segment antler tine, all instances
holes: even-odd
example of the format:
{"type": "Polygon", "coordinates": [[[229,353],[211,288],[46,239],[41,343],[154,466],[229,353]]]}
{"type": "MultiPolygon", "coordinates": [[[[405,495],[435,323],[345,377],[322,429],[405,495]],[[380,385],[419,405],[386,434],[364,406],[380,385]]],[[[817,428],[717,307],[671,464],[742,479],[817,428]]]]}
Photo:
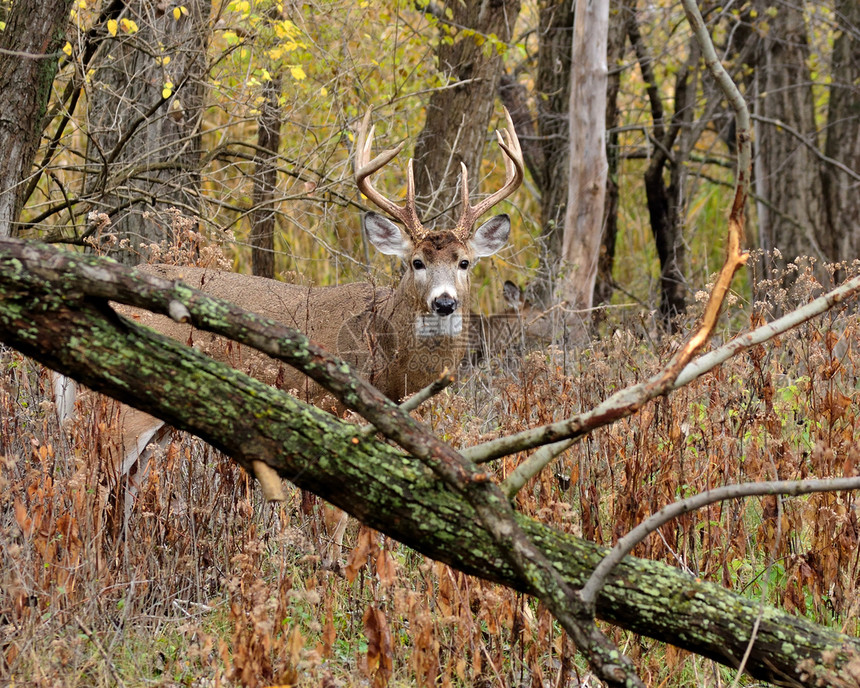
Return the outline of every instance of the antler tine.
{"type": "Polygon", "coordinates": [[[404,225],[408,234],[414,238],[423,235],[425,231],[418,218],[415,206],[414,182],[411,159],[409,160],[407,174],[407,196],[405,208],[400,206],[384,196],[374,188],[369,177],[386,165],[402,151],[406,142],[401,142],[397,147],[383,151],[370,160],[374,135],[374,127],[370,126],[371,110],[368,110],[359,129],[356,143],[355,164],[355,180],[360,191],[381,209],[394,218],[400,220],[404,225]]]}
{"type": "Polygon", "coordinates": [[[460,235],[467,236],[471,234],[473,226],[479,217],[492,207],[515,191],[522,183],[524,176],[524,165],[522,149],[516,133],[510,113],[504,108],[507,125],[505,130],[496,132],[497,140],[505,156],[506,178],[503,187],[474,206],[470,205],[468,186],[468,173],[465,165],[461,163],[462,168],[461,175],[463,209],[455,231],[460,235]]]}

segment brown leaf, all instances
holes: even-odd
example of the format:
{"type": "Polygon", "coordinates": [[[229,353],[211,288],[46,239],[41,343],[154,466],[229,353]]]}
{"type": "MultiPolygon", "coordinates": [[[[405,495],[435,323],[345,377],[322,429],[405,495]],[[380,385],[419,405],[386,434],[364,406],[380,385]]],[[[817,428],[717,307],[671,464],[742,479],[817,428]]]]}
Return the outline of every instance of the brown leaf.
{"type": "Polygon", "coordinates": [[[330,600],[326,600],[326,618],[322,635],[322,655],[328,658],[331,654],[334,643],[336,639],[336,631],[333,618],[333,605],[330,600]]]}
{"type": "Polygon", "coordinates": [[[388,588],[395,582],[397,574],[397,567],[395,562],[388,549],[382,549],[376,559],[376,569],[382,588],[388,588]]]}
{"type": "Polygon", "coordinates": [[[33,526],[32,519],[28,516],[26,508],[20,499],[16,499],[14,505],[15,517],[18,525],[25,537],[29,537],[31,535],[33,526]]]}
{"type": "Polygon", "coordinates": [[[364,631],[368,642],[367,657],[367,670],[373,677],[373,684],[375,688],[382,688],[387,685],[393,670],[392,644],[390,631],[384,614],[381,609],[375,608],[371,605],[367,609],[363,617],[364,631]]]}
{"type": "Polygon", "coordinates": [[[359,532],[357,544],[350,552],[344,573],[349,583],[353,583],[358,573],[366,564],[373,545],[373,535],[374,531],[366,527],[362,527],[359,532]]]}

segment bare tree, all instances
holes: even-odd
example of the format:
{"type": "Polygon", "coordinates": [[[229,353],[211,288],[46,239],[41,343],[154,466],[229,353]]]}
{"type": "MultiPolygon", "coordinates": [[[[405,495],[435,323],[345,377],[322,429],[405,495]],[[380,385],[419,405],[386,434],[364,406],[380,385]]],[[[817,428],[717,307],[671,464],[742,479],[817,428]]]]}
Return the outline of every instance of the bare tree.
{"type": "Polygon", "coordinates": [[[562,251],[562,259],[568,271],[559,287],[559,294],[574,312],[567,322],[575,337],[583,335],[582,326],[587,319],[592,305],[603,226],[607,171],[605,138],[607,69],[606,63],[609,10],[609,0],[590,2],[580,0],[576,3],[571,76],[569,187],[562,251]]]}
{"type": "Polygon", "coordinates": [[[88,104],[87,193],[94,197],[95,206],[112,218],[113,229],[130,244],[116,257],[131,264],[139,262],[139,245],[171,238],[171,221],[157,212],[174,205],[196,216],[199,205],[201,151],[199,136],[203,109],[211,3],[195,0],[182,6],[186,11],[169,11],[166,5],[145,0],[132,0],[120,3],[110,21],[101,25],[102,47],[94,63],[88,104]]]}

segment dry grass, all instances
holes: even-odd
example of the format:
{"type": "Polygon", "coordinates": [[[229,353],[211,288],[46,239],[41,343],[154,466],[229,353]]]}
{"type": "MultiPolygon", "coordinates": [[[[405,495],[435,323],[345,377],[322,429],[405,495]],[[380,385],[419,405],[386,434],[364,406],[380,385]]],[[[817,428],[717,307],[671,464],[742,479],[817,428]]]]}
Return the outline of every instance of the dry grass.
{"type": "MultiPolygon", "coordinates": [[[[102,399],[60,429],[50,400],[50,374],[10,350],[1,350],[0,365],[0,684],[56,686],[376,685],[574,686],[587,677],[583,666],[544,608],[514,593],[455,572],[351,522],[341,554],[333,541],[340,515],[315,498],[293,490],[285,505],[264,505],[254,484],[229,461],[195,439],[179,434],[145,466],[122,476],[108,430],[116,414],[115,403],[102,399]]],[[[857,306],[849,305],[767,347],[759,347],[682,390],[576,445],[518,495],[517,508],[561,529],[607,544],[665,503],[718,484],[764,479],[854,474],[860,453],[858,422],[857,306]]],[[[637,548],[636,555],[662,560],[734,589],[856,634],[859,530],[854,495],[823,494],[788,500],[767,499],[725,503],[679,518],[637,548]]],[[[489,374],[480,370],[423,412],[424,420],[456,446],[557,419],[586,408],[655,370],[673,342],[657,347],[630,326],[606,321],[606,335],[587,350],[532,353],[522,365],[489,374]]],[[[615,632],[616,640],[634,657],[649,685],[715,685],[725,670],[650,640],[615,632]]],[[[806,299],[819,288],[803,269],[792,291],[779,296],[781,308],[806,299]]],[[[735,322],[762,310],[762,304],[737,305],[731,315],[735,322]]],[[[523,457],[510,457],[494,467],[502,478],[523,457]]],[[[763,293],[774,296],[773,284],[762,284],[763,293]]]]}

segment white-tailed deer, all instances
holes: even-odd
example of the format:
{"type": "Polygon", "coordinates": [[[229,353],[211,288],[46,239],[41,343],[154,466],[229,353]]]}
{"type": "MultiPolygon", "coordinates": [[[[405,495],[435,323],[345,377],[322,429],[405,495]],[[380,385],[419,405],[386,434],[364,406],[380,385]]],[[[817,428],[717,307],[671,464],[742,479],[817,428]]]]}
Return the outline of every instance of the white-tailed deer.
{"type": "Polygon", "coordinates": [[[552,343],[553,335],[552,309],[544,311],[528,302],[522,287],[507,279],[503,286],[503,295],[506,305],[506,311],[489,315],[472,314],[472,344],[470,351],[472,361],[486,360],[501,355],[521,354],[528,350],[546,346],[552,343]]]}
{"type": "MultiPolygon", "coordinates": [[[[155,265],[140,268],[170,280],[180,280],[210,295],[227,299],[242,307],[303,331],[310,339],[349,362],[355,370],[393,400],[400,399],[437,379],[445,368],[455,371],[469,341],[462,314],[469,314],[470,270],[478,258],[494,254],[506,244],[511,225],[507,215],[497,215],[474,230],[478,218],[518,188],[523,178],[523,155],[508,112],[506,129],[496,135],[505,157],[506,179],[502,188],[473,206],[469,200],[467,169],[461,166],[462,212],[455,228],[427,231],[417,216],[411,159],[407,168],[406,205],[400,206],[383,196],[373,186],[369,178],[401,152],[405,142],[370,159],[373,136],[369,111],[358,132],[355,156],[355,181],[364,195],[403,226],[371,211],[364,215],[362,225],[370,242],[383,254],[399,256],[405,262],[405,271],[397,288],[382,288],[369,283],[354,283],[331,287],[306,287],[250,276],[201,268],[155,265]]],[[[293,392],[309,402],[339,410],[339,404],[325,402],[326,392],[298,371],[268,357],[166,317],[118,305],[117,311],[176,339],[192,344],[215,358],[227,362],[268,383],[293,392]]],[[[151,436],[151,428],[142,428],[130,412],[128,424],[136,436],[124,433],[124,451],[138,452],[137,435],[151,436]]]]}

